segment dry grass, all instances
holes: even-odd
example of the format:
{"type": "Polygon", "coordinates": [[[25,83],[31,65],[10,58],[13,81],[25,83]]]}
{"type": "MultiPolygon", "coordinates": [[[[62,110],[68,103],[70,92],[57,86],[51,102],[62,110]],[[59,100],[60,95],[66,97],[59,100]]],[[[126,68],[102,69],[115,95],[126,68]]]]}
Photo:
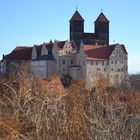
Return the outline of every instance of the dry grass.
{"type": "Polygon", "coordinates": [[[119,89],[107,90],[105,88],[107,83],[104,83],[104,80],[97,84],[97,90],[87,90],[83,81],[79,81],[74,83],[62,94],[60,89],[56,86],[57,82],[54,82],[54,78],[59,78],[54,77],[49,79],[49,81],[42,84],[36,79],[28,73],[22,69],[17,75],[10,76],[9,80],[1,79],[0,86],[0,139],[3,140],[56,140],[54,139],[60,140],[103,140],[138,140],[140,136],[140,95],[137,91],[131,90],[123,90],[119,89]],[[51,82],[51,91],[44,87],[49,87],[51,82]],[[53,90],[54,93],[52,95],[52,88],[53,90]]]}

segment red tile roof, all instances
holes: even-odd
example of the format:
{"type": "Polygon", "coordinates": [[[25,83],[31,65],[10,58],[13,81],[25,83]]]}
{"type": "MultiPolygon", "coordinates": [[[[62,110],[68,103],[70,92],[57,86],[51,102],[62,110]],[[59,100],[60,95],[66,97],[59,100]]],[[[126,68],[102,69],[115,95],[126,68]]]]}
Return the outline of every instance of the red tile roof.
{"type": "MultiPolygon", "coordinates": [[[[90,60],[108,60],[110,56],[115,48],[117,44],[112,44],[114,45],[108,45],[110,46],[105,45],[107,46],[103,45],[84,45],[84,49],[87,56],[87,58],[85,59],[90,60]]],[[[124,51],[125,53],[125,49],[124,45],[120,45],[124,51]]]]}
{"type": "Polygon", "coordinates": [[[71,20],[76,21],[84,21],[84,20],[78,11],[76,10],[74,14],[70,20],[71,22],[71,20]]]}
{"type": "Polygon", "coordinates": [[[103,13],[102,14],[102,11],[98,17],[95,22],[109,22],[109,21],[103,13]]]}
{"type": "Polygon", "coordinates": [[[58,44],[59,49],[63,49],[64,46],[66,41],[57,41],[57,46],[58,44]]]}
{"type": "Polygon", "coordinates": [[[10,54],[6,55],[5,55],[4,59],[9,60],[31,60],[32,52],[32,47],[26,47],[28,46],[24,47],[26,46],[22,47],[24,46],[19,46],[15,48],[10,54]]]}

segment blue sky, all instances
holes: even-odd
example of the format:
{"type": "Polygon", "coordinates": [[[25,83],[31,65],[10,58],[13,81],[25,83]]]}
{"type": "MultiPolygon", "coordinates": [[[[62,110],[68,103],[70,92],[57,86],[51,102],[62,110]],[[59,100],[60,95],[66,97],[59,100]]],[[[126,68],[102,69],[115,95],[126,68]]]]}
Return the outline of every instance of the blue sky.
{"type": "Polygon", "coordinates": [[[94,22],[97,17],[103,8],[103,12],[110,21],[110,44],[112,44],[113,40],[117,43],[122,43],[126,46],[129,56],[129,73],[140,73],[140,29],[140,0],[68,0],[8,0],[0,0],[0,59],[2,58],[2,54],[6,54],[11,52],[17,45],[22,46],[24,45],[31,46],[35,44],[39,44],[43,42],[48,42],[50,39],[55,40],[53,39],[62,40],[69,39],[69,20],[75,11],[77,6],[79,11],[85,20],[85,32],[94,32],[94,22]]]}

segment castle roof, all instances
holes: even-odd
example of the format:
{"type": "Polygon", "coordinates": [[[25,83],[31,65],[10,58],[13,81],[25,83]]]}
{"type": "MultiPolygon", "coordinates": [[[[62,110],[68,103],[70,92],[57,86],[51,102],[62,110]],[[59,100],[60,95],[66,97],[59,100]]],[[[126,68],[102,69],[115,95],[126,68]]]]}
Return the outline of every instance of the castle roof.
{"type": "MultiPolygon", "coordinates": [[[[84,49],[87,56],[87,58],[85,59],[90,60],[109,60],[109,58],[117,45],[118,44],[114,44],[112,45],[84,45],[84,49]]],[[[119,45],[123,51],[123,52],[127,54],[126,50],[124,46],[125,45],[119,45]]]]}
{"type": "Polygon", "coordinates": [[[4,56],[4,59],[9,60],[31,60],[32,52],[32,47],[24,46],[18,46],[9,54],[4,56]]]}
{"type": "Polygon", "coordinates": [[[84,21],[84,20],[78,11],[76,10],[74,14],[70,20],[71,21],[84,21]]]}
{"type": "Polygon", "coordinates": [[[104,12],[101,12],[97,19],[96,18],[95,23],[98,22],[109,22],[109,21],[103,13],[104,12]]]}
{"type": "Polygon", "coordinates": [[[37,57],[37,59],[32,60],[35,61],[39,61],[44,60],[48,60],[52,61],[55,60],[53,55],[51,54],[47,54],[49,55],[45,55],[37,57]]]}

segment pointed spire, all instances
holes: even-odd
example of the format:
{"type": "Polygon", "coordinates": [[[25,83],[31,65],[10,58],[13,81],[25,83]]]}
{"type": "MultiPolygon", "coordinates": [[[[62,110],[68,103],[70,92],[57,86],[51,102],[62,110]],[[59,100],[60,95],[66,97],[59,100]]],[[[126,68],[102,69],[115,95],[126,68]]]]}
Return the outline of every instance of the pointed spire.
{"type": "Polygon", "coordinates": [[[102,11],[98,17],[95,22],[109,22],[109,21],[103,13],[102,11]]]}
{"type": "Polygon", "coordinates": [[[84,20],[78,11],[77,9],[74,14],[70,20],[70,21],[74,20],[72,21],[84,21],[84,20]]]}

